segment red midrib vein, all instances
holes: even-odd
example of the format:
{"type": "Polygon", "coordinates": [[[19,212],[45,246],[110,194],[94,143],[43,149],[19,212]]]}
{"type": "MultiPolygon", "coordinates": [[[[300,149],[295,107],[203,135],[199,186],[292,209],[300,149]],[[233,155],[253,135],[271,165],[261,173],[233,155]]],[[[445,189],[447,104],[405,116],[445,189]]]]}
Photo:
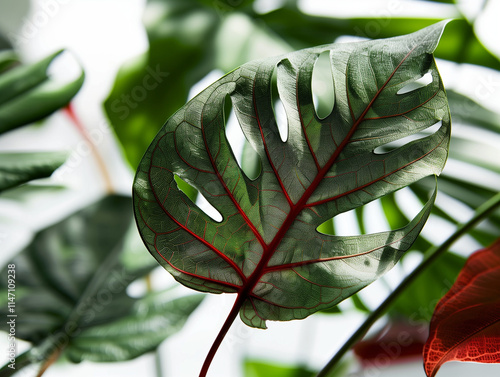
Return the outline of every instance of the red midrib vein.
{"type": "MultiPolygon", "coordinates": [[[[296,204],[293,204],[280,178],[277,170],[272,161],[270,154],[268,150],[256,105],[255,88],[255,78],[253,85],[253,103],[257,121],[263,143],[265,152],[271,167],[273,170],[280,186],[290,206],[290,211],[275,236],[269,244],[265,244],[262,257],[254,271],[244,283],[239,291],[236,299],[230,312],[209,351],[203,365],[199,377],[205,377],[212,360],[226,334],[231,326],[248,297],[252,296],[252,290],[262,276],[268,263],[275,251],[281,241],[299,213],[305,208],[308,200],[345,147],[375,101],[399,68],[415,48],[416,46],[407,53],[382,86],[378,90],[371,101],[357,119],[353,119],[353,124],[350,130],[342,142],[337,148],[334,153],[324,166],[319,170],[317,175],[311,184],[296,204]]],[[[351,105],[348,98],[349,107],[351,114],[353,114],[351,105]]]]}
{"type": "MultiPolygon", "coordinates": [[[[414,50],[416,45],[407,54],[396,67],[376,93],[357,119],[355,119],[349,131],[325,165],[319,170],[316,176],[297,203],[292,205],[289,213],[271,242],[265,246],[262,259],[259,262],[254,271],[242,287],[239,293],[241,295],[249,295],[265,271],[268,263],[280,243],[300,212],[307,207],[307,202],[337,159],[347,144],[349,143],[352,136],[376,100],[403,63],[414,50]]],[[[271,160],[266,147],[266,154],[286,197],[289,197],[280,178],[278,173],[271,160]]],[[[260,129],[264,145],[266,144],[259,118],[255,100],[255,91],[253,92],[254,102],[254,109],[256,114],[256,118],[260,129]]],[[[350,111],[352,112],[350,101],[348,101],[350,111]]],[[[346,84],[346,92],[349,91],[346,84]]]]}

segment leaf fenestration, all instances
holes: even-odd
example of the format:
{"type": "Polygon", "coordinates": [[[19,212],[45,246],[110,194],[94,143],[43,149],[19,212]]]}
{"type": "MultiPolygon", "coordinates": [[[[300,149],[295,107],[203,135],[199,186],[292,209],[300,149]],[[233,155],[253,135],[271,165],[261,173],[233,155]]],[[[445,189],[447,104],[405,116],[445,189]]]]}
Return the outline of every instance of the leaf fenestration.
{"type": "Polygon", "coordinates": [[[316,228],[330,218],[393,192],[426,176],[440,173],[447,157],[450,128],[450,116],[445,93],[432,53],[437,45],[445,23],[440,23],[406,36],[373,41],[327,45],[247,63],[229,73],[208,87],[173,115],[154,139],[138,169],[134,185],[135,214],[143,240],[153,256],[182,284],[201,291],[216,293],[227,292],[238,293],[237,309],[242,319],[249,326],[265,328],[265,320],[287,320],[304,318],[317,311],[334,305],[366,286],[392,267],[417,237],[428,216],[435,194],[416,217],[402,229],[356,237],[339,237],[318,233],[316,228]],[[231,98],[234,111],[247,140],[260,157],[261,169],[258,177],[251,180],[243,173],[232,155],[225,133],[223,104],[227,95],[231,98]],[[313,68],[319,55],[329,50],[334,86],[335,100],[332,112],[322,120],[316,115],[311,86],[313,68]],[[174,179],[176,175],[196,187],[224,218],[221,222],[214,222],[179,190],[174,179]],[[288,135],[286,142],[281,139],[274,115],[271,90],[273,73],[277,71],[278,91],[287,115],[288,135]],[[416,133],[437,123],[441,124],[436,132],[383,154],[373,153],[377,147],[416,133]],[[399,90],[430,72],[432,82],[406,93],[398,94],[399,90]]]}

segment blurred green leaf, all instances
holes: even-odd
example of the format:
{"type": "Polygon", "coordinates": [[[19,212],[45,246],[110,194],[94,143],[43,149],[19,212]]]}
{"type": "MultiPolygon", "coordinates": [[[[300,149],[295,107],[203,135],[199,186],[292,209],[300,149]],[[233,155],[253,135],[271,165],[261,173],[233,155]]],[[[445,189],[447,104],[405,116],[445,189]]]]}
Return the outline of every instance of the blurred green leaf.
{"type": "MultiPolygon", "coordinates": [[[[316,375],[317,373],[303,366],[295,366],[285,365],[263,361],[248,359],[244,361],[244,376],[247,377],[311,377],[316,375]]],[[[350,362],[348,360],[342,362],[328,374],[328,377],[342,377],[347,375],[350,362]]]]}
{"type": "MultiPolygon", "coordinates": [[[[476,209],[483,203],[495,195],[498,191],[489,188],[483,187],[482,182],[470,182],[465,175],[462,180],[443,174],[439,179],[439,191],[462,203],[472,209],[476,209]]],[[[500,209],[492,213],[486,221],[480,224],[468,233],[482,245],[489,245],[497,238],[500,231],[500,209]]],[[[431,186],[429,181],[423,180],[414,186],[414,190],[417,195],[422,191],[428,190],[431,186]]],[[[440,204],[436,202],[434,214],[444,218],[442,214],[440,216],[440,204]]],[[[451,222],[457,224],[460,222],[452,217],[451,222]]]]}
{"type": "Polygon", "coordinates": [[[36,184],[32,184],[28,183],[20,186],[13,190],[9,190],[2,192],[0,198],[7,199],[21,203],[38,203],[43,200],[43,195],[58,195],[64,192],[67,188],[62,185],[36,184]]]}
{"type": "Polygon", "coordinates": [[[136,168],[149,144],[166,120],[185,103],[192,86],[213,70],[217,68],[228,71],[250,60],[267,55],[279,54],[289,50],[288,45],[269,33],[262,23],[257,23],[240,11],[250,8],[251,1],[236,2],[221,0],[210,1],[196,0],[149,0],[145,10],[144,21],[149,41],[149,51],[123,66],[118,73],[113,89],[104,104],[105,110],[123,147],[125,155],[132,167],[136,168]]]}
{"type": "Polygon", "coordinates": [[[36,153],[0,153],[0,192],[27,182],[34,179],[43,178],[50,176],[54,170],[63,164],[67,156],[67,153],[57,152],[40,152],[36,153]]]}
{"type": "Polygon", "coordinates": [[[214,68],[213,41],[219,18],[214,8],[200,6],[196,0],[149,0],[144,17],[150,47],[147,53],[122,67],[119,72],[112,91],[104,104],[106,112],[124,149],[124,154],[135,169],[147,147],[168,117],[184,104],[191,87],[214,68]]]}
{"type": "MultiPolygon", "coordinates": [[[[7,281],[9,265],[15,265],[16,285],[16,297],[15,314],[23,313],[16,318],[16,336],[33,344],[34,348],[30,351],[32,362],[46,360],[60,349],[71,361],[78,362],[84,359],[99,361],[119,361],[132,358],[154,349],[168,336],[177,331],[201,300],[201,295],[177,298],[170,292],[150,293],[140,298],[132,298],[126,293],[129,284],[149,272],[155,265],[148,263],[124,264],[124,237],[132,223],[131,199],[127,197],[108,196],[93,205],[38,233],[30,244],[3,268],[0,274],[2,280],[7,281]]],[[[7,296],[7,285],[2,286],[0,314],[6,318],[8,313],[7,296]]],[[[0,325],[1,330],[8,331],[8,325],[6,321],[0,325]]],[[[142,254],[149,256],[141,249],[142,254]]]]}
{"type": "MultiPolygon", "coordinates": [[[[465,95],[453,90],[448,90],[447,95],[451,112],[453,117],[453,121],[457,123],[463,123],[472,125],[477,127],[495,132],[500,134],[500,114],[487,108],[465,95]]],[[[484,87],[484,91],[479,91],[478,95],[485,95],[492,94],[492,88],[484,87]]]]}
{"type": "Polygon", "coordinates": [[[0,51],[0,74],[4,71],[8,69],[13,67],[14,65],[19,63],[18,56],[11,50],[4,50],[0,51]]]}
{"type": "Polygon", "coordinates": [[[78,78],[69,82],[61,82],[50,77],[47,71],[52,63],[63,51],[59,51],[36,63],[29,65],[18,66],[3,72],[0,76],[0,134],[13,129],[39,120],[51,114],[67,104],[79,90],[83,84],[84,78],[83,70],[78,78]]]}
{"type": "MultiPolygon", "coordinates": [[[[266,25],[290,44],[295,49],[330,43],[339,37],[346,35],[372,39],[379,38],[386,38],[410,33],[428,26],[442,20],[434,17],[424,18],[400,17],[379,16],[362,18],[338,18],[317,16],[301,13],[296,7],[284,7],[262,15],[254,15],[258,19],[263,21],[266,25]]],[[[441,42],[435,51],[436,57],[462,63],[476,64],[500,70],[500,62],[490,51],[486,49],[476,36],[472,26],[464,19],[456,19],[448,25],[442,37],[441,42]]]]}
{"type": "Polygon", "coordinates": [[[0,34],[0,50],[8,49],[12,48],[11,44],[10,43],[4,36],[1,32],[0,34]]]}
{"type": "Polygon", "coordinates": [[[165,291],[150,293],[135,302],[128,314],[110,323],[95,326],[84,330],[71,341],[71,345],[66,351],[66,355],[72,362],[79,362],[85,360],[100,362],[108,362],[128,360],[140,356],[146,352],[156,349],[161,342],[181,329],[188,317],[201,301],[202,295],[192,295],[176,298],[170,289],[165,291]]]}
{"type": "Polygon", "coordinates": [[[390,309],[389,314],[394,317],[403,316],[414,322],[430,321],[435,306],[441,298],[450,288],[467,259],[463,257],[449,252],[444,254],[414,281],[405,290],[404,294],[400,295],[390,309]]]}

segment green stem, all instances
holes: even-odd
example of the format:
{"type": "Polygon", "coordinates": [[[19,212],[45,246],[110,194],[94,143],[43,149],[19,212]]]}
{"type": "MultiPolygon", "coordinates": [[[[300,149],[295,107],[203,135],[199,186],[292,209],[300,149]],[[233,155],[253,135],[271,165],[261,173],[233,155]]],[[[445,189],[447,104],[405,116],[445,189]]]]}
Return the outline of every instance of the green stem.
{"type": "Polygon", "coordinates": [[[459,226],[455,233],[453,234],[439,246],[433,247],[426,252],[424,259],[398,286],[365,320],[361,325],[344,344],[323,369],[318,373],[317,377],[326,377],[334,368],[342,358],[352,347],[356,343],[363,337],[370,328],[386,311],[393,303],[420,274],[429,266],[456,241],[489,215],[500,206],[500,193],[498,193],[480,206],[476,211],[474,216],[467,222],[459,226]]]}
{"type": "Polygon", "coordinates": [[[10,362],[9,362],[3,366],[0,370],[0,376],[5,377],[9,377],[13,375],[23,368],[30,365],[31,364],[35,361],[31,356],[31,349],[27,351],[16,357],[15,362],[15,369],[10,368],[9,366],[10,362]]]}
{"type": "Polygon", "coordinates": [[[159,345],[154,352],[155,362],[155,367],[156,375],[157,377],[161,377],[165,374],[163,374],[162,360],[159,350],[159,345]]]}

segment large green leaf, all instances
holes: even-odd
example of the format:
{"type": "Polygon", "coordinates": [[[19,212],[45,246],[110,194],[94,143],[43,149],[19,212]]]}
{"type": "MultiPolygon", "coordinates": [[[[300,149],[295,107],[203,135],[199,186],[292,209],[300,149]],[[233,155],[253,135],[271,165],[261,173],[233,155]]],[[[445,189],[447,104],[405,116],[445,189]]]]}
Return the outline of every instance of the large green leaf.
{"type": "Polygon", "coordinates": [[[432,199],[412,221],[399,230],[353,237],[332,236],[320,233],[315,229],[333,216],[360,206],[427,176],[441,172],[446,160],[450,128],[447,99],[432,55],[444,27],[444,22],[409,35],[385,40],[327,45],[248,63],[234,70],[207,88],[170,118],[153,141],[139,167],[134,184],[135,215],[142,237],[153,256],[181,283],[201,291],[238,293],[237,300],[222,331],[221,335],[240,311],[242,321],[251,326],[265,328],[265,320],[287,320],[303,318],[317,311],[334,305],[369,284],[394,265],[415,240],[429,213],[432,199]],[[260,175],[251,181],[239,167],[226,137],[223,106],[227,95],[230,99],[244,134],[259,156],[262,166],[260,175]],[[315,61],[323,51],[329,51],[335,91],[335,103],[332,113],[322,120],[315,115],[311,89],[311,78],[315,61]],[[176,175],[196,188],[222,216],[221,222],[214,220],[192,202],[177,188],[176,175]],[[276,68],[279,93],[287,114],[288,134],[286,142],[282,141],[275,120],[271,98],[272,75],[276,68]],[[383,154],[373,152],[377,147],[416,133],[439,122],[442,126],[434,133],[383,154]],[[432,83],[410,91],[402,90],[428,72],[432,75],[432,83]]]}
{"type": "MultiPolygon", "coordinates": [[[[2,288],[1,315],[16,314],[16,336],[34,344],[29,354],[32,362],[45,360],[60,351],[75,363],[84,360],[105,361],[127,360],[154,349],[168,336],[177,331],[201,300],[199,295],[177,298],[173,292],[154,292],[138,298],[131,297],[126,293],[129,284],[147,273],[154,267],[154,263],[146,263],[132,251],[124,250],[124,238],[132,222],[131,201],[128,197],[109,196],[95,204],[38,233],[29,246],[8,263],[1,271],[0,276],[5,282],[10,269],[15,271],[16,301],[14,312],[8,313],[6,284],[2,288]],[[130,263],[130,256],[134,257],[134,264],[130,263]]],[[[0,328],[5,331],[10,330],[5,320],[0,328]]]]}

